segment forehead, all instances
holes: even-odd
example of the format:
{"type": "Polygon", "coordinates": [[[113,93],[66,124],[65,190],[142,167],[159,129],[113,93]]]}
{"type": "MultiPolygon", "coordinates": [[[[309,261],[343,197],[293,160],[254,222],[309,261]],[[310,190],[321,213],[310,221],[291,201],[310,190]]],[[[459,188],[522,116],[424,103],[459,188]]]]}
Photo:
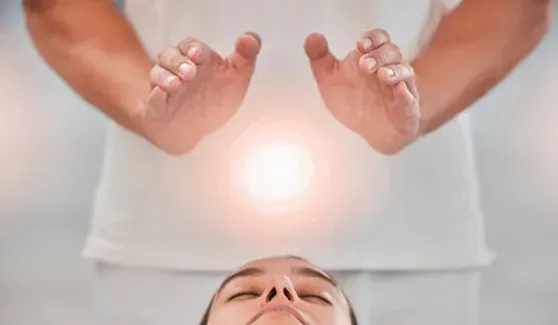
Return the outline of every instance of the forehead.
{"type": "Polygon", "coordinates": [[[340,291],[340,289],[334,279],[324,271],[311,263],[303,259],[295,257],[275,257],[273,258],[267,258],[251,262],[241,267],[224,281],[220,289],[222,289],[229,283],[236,279],[254,276],[262,277],[284,277],[299,276],[316,279],[327,282],[333,287],[340,291]]]}
{"type": "Polygon", "coordinates": [[[252,276],[262,277],[260,276],[287,276],[296,275],[319,279],[335,288],[331,293],[336,297],[338,301],[342,302],[344,309],[349,309],[349,303],[345,295],[332,278],[320,268],[309,262],[303,259],[292,257],[274,257],[254,261],[246,264],[239,268],[224,281],[215,298],[219,296],[221,291],[232,281],[241,278],[249,278],[252,276]]]}
{"type": "Polygon", "coordinates": [[[311,263],[305,260],[294,257],[271,257],[273,258],[260,259],[246,264],[238,269],[241,270],[252,268],[258,268],[265,269],[266,271],[271,273],[280,272],[290,273],[293,269],[305,267],[306,268],[311,268],[317,270],[321,270],[311,263]]]}

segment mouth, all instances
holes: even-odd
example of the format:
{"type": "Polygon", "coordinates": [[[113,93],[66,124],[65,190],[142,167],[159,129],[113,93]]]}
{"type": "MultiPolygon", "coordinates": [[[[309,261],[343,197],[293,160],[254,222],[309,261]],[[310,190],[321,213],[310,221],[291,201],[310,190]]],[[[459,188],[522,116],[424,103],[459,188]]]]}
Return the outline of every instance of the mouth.
{"type": "Polygon", "coordinates": [[[304,318],[301,313],[294,308],[287,305],[268,305],[260,310],[257,314],[253,316],[247,324],[248,325],[252,324],[264,315],[270,313],[282,313],[287,314],[291,316],[297,320],[301,325],[308,325],[308,322],[304,318]]]}

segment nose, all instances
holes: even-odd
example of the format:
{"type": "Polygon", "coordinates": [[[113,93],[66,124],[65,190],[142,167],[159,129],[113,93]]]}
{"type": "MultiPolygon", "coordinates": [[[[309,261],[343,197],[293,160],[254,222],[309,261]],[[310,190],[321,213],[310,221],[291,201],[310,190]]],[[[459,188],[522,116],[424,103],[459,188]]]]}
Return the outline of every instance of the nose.
{"type": "Polygon", "coordinates": [[[265,303],[268,303],[278,301],[294,302],[297,298],[296,292],[293,287],[292,284],[288,278],[285,278],[280,281],[274,281],[268,290],[265,296],[265,303]]]}

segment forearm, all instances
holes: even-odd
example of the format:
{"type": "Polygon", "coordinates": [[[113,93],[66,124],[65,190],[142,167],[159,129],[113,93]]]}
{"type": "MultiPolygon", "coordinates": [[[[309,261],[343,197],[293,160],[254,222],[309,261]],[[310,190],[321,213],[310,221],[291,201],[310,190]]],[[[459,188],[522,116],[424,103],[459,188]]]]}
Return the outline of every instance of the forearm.
{"type": "Polygon", "coordinates": [[[30,0],[24,2],[27,22],[27,27],[37,49],[42,58],[83,98],[116,122],[133,131],[140,132],[136,120],[141,101],[149,92],[148,72],[152,65],[131,27],[111,1],[78,1],[74,0],[66,1],[54,0],[44,1],[30,0]]]}
{"type": "Polygon", "coordinates": [[[468,107],[488,92],[511,72],[539,43],[549,28],[553,4],[551,0],[465,0],[454,11],[444,18],[428,47],[412,62],[417,78],[417,85],[421,98],[421,107],[423,122],[421,128],[423,134],[436,129],[468,107]]]}

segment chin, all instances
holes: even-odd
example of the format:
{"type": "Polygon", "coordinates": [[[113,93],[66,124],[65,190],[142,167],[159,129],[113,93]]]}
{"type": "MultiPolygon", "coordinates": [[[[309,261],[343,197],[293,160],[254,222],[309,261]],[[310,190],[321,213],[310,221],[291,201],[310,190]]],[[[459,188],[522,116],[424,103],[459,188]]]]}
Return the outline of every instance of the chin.
{"type": "Polygon", "coordinates": [[[302,325],[302,323],[292,315],[285,313],[268,313],[263,315],[251,325],[302,325]]]}

